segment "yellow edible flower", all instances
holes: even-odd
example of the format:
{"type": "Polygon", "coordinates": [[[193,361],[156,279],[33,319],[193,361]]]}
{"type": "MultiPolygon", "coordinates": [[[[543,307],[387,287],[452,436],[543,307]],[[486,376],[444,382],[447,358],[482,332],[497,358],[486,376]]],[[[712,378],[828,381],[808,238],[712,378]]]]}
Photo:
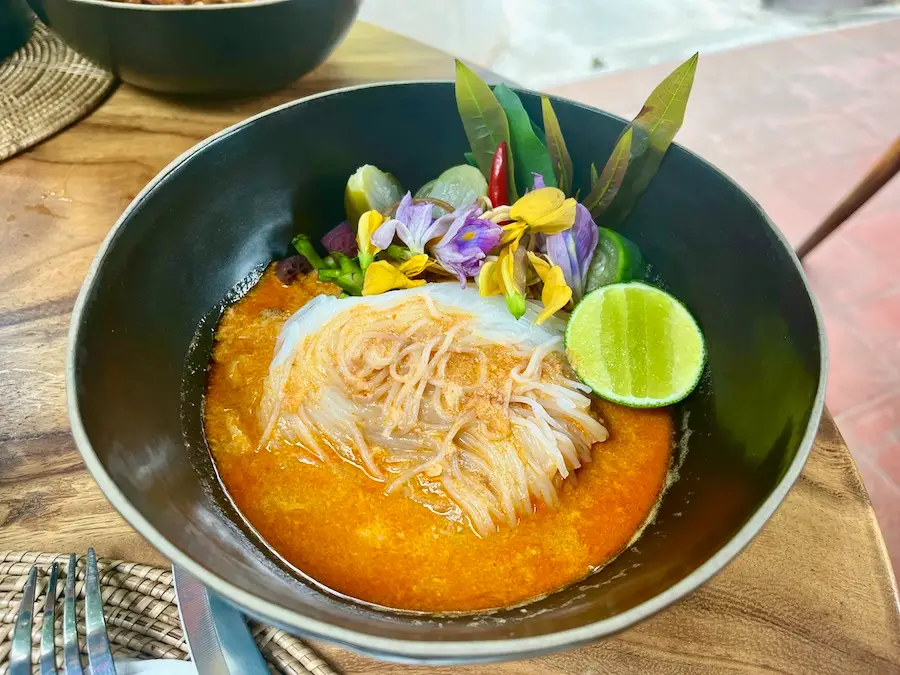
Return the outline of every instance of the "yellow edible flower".
{"type": "Polygon", "coordinates": [[[574,224],[576,209],[576,201],[572,198],[566,198],[562,191],[553,187],[545,187],[527,193],[514,203],[510,209],[510,218],[514,221],[513,226],[517,221],[528,226],[528,230],[534,233],[554,234],[569,229],[574,224]]]}
{"type": "MultiPolygon", "coordinates": [[[[561,189],[546,187],[529,192],[514,203],[508,212],[512,222],[503,225],[500,243],[502,247],[496,260],[488,260],[481,268],[477,281],[480,294],[486,296],[501,294],[505,296],[510,312],[519,319],[526,311],[525,292],[528,274],[526,260],[526,251],[519,249],[519,243],[525,232],[548,234],[555,234],[571,228],[574,224],[576,212],[576,201],[572,198],[566,198],[561,189]]],[[[545,308],[536,321],[541,324],[550,316],[568,303],[572,296],[572,290],[566,285],[561,267],[551,265],[542,258],[527,251],[528,258],[544,283],[542,298],[545,308]]]]}
{"type": "Polygon", "coordinates": [[[523,235],[528,227],[526,223],[522,221],[514,221],[501,226],[502,233],[499,245],[504,246],[514,241],[518,241],[523,235]]]}
{"type": "Polygon", "coordinates": [[[535,321],[535,325],[540,325],[556,312],[564,307],[571,299],[573,294],[571,289],[566,283],[562,268],[557,265],[552,265],[543,258],[529,251],[528,254],[529,260],[543,283],[542,300],[544,308],[535,321]]]}
{"type": "Polygon", "coordinates": [[[358,222],[357,235],[358,257],[361,270],[364,272],[374,259],[375,255],[379,250],[371,241],[371,236],[385,220],[381,213],[375,210],[369,210],[362,214],[358,222]]]}
{"type": "Polygon", "coordinates": [[[505,297],[510,313],[518,319],[524,314],[526,309],[525,294],[525,278],[524,251],[518,250],[518,238],[502,249],[496,261],[490,260],[484,263],[479,273],[477,280],[480,295],[485,296],[497,295],[502,293],[505,297]]]}
{"type": "Polygon", "coordinates": [[[486,260],[483,264],[476,278],[476,281],[480,295],[486,297],[502,294],[502,290],[499,284],[499,277],[497,273],[497,259],[493,260],[486,260]]]}
{"type": "Polygon", "coordinates": [[[419,287],[427,282],[423,279],[411,279],[423,272],[428,266],[430,262],[427,254],[419,254],[397,266],[393,265],[389,262],[384,260],[372,262],[366,269],[362,292],[363,296],[380,294],[392,290],[419,287]]]}
{"type": "Polygon", "coordinates": [[[415,277],[422,273],[431,266],[432,262],[427,254],[422,253],[414,256],[400,264],[398,268],[402,273],[408,277],[415,277]]]}

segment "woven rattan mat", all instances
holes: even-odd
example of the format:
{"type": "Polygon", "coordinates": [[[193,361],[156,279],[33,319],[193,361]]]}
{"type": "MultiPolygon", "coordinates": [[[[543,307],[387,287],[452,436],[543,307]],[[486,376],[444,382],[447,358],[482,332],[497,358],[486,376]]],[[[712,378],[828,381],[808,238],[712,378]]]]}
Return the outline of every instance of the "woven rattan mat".
{"type": "MultiPolygon", "coordinates": [[[[118,658],[188,660],[188,655],[176,605],[171,570],[113,560],[99,559],[98,564],[105,617],[113,654],[118,658]]],[[[7,675],[11,637],[25,582],[32,566],[37,565],[38,575],[32,640],[35,648],[39,646],[40,634],[49,568],[54,561],[60,562],[60,579],[57,585],[57,666],[62,667],[62,606],[68,555],[24,552],[0,552],[0,675],[7,675]]],[[[251,622],[251,630],[272,673],[288,675],[337,675],[306,643],[278,629],[251,622]]],[[[78,616],[83,618],[84,557],[79,557],[76,587],[78,616]]],[[[83,634],[83,620],[77,628],[83,634]]]]}
{"type": "Polygon", "coordinates": [[[36,22],[29,42],[0,63],[0,161],[34,145],[89,113],[99,104],[114,85],[114,76],[80,55],[47,29],[42,23],[36,22]]]}

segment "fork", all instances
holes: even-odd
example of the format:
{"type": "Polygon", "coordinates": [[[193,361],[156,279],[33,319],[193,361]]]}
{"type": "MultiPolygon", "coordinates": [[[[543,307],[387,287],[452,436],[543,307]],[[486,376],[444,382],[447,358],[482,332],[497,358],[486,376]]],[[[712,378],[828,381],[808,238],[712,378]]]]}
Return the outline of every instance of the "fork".
{"type": "MultiPolygon", "coordinates": [[[[86,644],[90,675],[116,675],[106,629],[95,550],[90,547],[87,558],[85,589],[86,644]]],[[[25,586],[14,629],[10,653],[9,675],[32,675],[32,630],[37,568],[32,567],[25,586]]],[[[67,570],[63,614],[64,675],[85,675],[82,666],[76,626],[75,586],[76,572],[76,555],[70,553],[67,570]]],[[[58,675],[54,637],[55,620],[56,588],[60,565],[54,561],[50,570],[41,631],[39,666],[41,675],[58,675]]]]}

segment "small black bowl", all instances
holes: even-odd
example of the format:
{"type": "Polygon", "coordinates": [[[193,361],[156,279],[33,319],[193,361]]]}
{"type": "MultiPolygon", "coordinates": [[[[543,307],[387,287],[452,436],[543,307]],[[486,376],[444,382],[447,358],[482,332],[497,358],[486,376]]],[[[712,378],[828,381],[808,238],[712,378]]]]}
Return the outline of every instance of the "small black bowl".
{"type": "Polygon", "coordinates": [[[134,85],[165,93],[231,95],[255,93],[274,90],[292,82],[324,62],[348,31],[358,12],[361,0],[266,0],[206,5],[147,5],[99,0],[28,0],[37,15],[75,49],[134,85]]]}
{"type": "Polygon", "coordinates": [[[34,20],[33,14],[24,0],[0,0],[0,62],[24,44],[30,36],[34,20]]]}
{"type": "MultiPolygon", "coordinates": [[[[717,169],[680,147],[672,146],[651,186],[622,227],[668,287],[696,315],[708,343],[708,370],[699,388],[676,409],[680,443],[690,447],[674,483],[640,542],[591,577],[523,608],[505,610],[475,622],[471,616],[429,617],[379,610],[328,594],[284,567],[242,521],[218,481],[204,439],[200,413],[212,333],[228,292],[271,260],[287,255],[291,238],[301,231],[316,240],[343,218],[343,190],[348,176],[360,165],[374,161],[413,190],[462,158],[468,146],[457,112],[452,83],[404,83],[344,89],[286,104],[225,130],[188,151],[157,176],[128,207],[101,248],[74,308],[67,366],[69,411],[74,437],[88,467],[113,505],[161,552],[247,612],[290,631],[332,641],[384,657],[435,663],[525,657],[574,646],[620,631],[691,592],[724,567],[764,526],[797,478],[810,451],[823,408],[827,359],[820,320],[796,257],[756,203],[717,169]]],[[[608,158],[625,121],[558,98],[554,104],[576,167],[577,186],[584,193],[588,165],[608,158]]],[[[521,93],[532,119],[540,119],[540,99],[532,93],[521,93]]]]}

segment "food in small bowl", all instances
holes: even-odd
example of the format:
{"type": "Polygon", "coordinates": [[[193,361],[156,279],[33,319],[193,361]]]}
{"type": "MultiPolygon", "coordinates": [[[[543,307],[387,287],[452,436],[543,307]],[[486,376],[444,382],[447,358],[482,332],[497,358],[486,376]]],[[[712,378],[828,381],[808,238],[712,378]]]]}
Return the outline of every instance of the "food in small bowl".
{"type": "Polygon", "coordinates": [[[796,259],[756,205],[719,172],[671,143],[683,117],[697,59],[688,60],[660,85],[631,124],[578,105],[487,85],[460,65],[456,83],[411,83],[355,88],[281,107],[213,138],[176,162],[135,200],[101,251],[75,308],[68,373],[73,431],[86,462],[112,503],[159,549],[250,614],[295,632],[339,642],[378,656],[436,662],[517,658],[584,643],[627,627],[696,588],[737,554],[773,512],[803,467],[822,410],[825,357],[818,318],[796,259]]]}
{"type": "Polygon", "coordinates": [[[35,12],[46,24],[72,47],[131,84],[164,93],[189,94],[236,95],[272,91],[293,82],[325,61],[349,30],[359,10],[360,0],[250,0],[223,3],[161,2],[136,3],[104,0],[27,0],[35,12]]]}

